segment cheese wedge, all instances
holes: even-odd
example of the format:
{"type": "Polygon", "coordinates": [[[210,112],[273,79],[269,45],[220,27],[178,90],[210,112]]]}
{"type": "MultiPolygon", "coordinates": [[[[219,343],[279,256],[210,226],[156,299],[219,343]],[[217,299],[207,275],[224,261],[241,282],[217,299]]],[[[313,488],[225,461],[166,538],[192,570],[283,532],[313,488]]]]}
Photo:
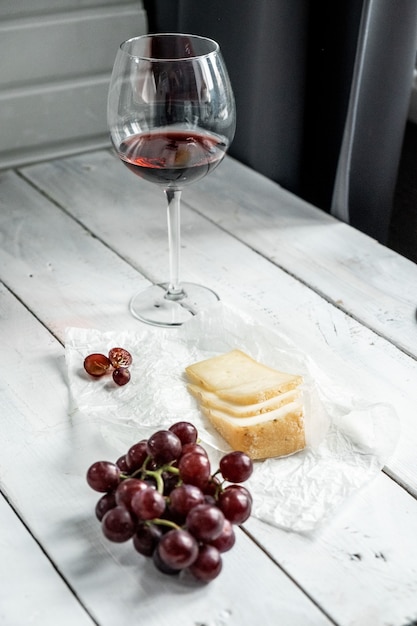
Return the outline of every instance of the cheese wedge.
{"type": "Polygon", "coordinates": [[[288,455],[306,447],[303,414],[303,405],[299,402],[292,402],[276,410],[251,417],[235,418],[223,412],[202,407],[202,411],[220,434],[229,444],[233,449],[243,451],[255,460],[288,455]]]}
{"type": "Polygon", "coordinates": [[[199,402],[201,410],[214,427],[233,449],[245,452],[254,459],[260,459],[288,455],[305,448],[304,414],[301,385],[303,381],[302,376],[282,372],[261,364],[240,350],[233,350],[229,352],[191,365],[186,368],[186,373],[190,382],[188,388],[190,392],[199,402]]]}

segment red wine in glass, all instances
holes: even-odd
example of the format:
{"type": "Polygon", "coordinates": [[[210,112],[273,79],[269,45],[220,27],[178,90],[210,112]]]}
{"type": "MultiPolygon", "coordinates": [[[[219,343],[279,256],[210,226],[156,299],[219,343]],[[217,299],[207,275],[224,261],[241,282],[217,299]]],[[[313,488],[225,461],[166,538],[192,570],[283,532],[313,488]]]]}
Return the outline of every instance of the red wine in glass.
{"type": "Polygon", "coordinates": [[[225,154],[226,146],[221,139],[215,136],[193,131],[178,131],[166,130],[133,135],[124,140],[120,145],[118,151],[119,157],[132,172],[144,179],[163,186],[183,186],[200,180],[219,164],[225,154]]]}

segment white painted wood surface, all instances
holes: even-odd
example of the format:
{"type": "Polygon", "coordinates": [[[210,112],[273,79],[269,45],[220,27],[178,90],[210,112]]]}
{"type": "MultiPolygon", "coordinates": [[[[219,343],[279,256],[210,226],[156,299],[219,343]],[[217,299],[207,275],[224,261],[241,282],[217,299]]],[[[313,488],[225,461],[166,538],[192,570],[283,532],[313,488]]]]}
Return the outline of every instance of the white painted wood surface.
{"type": "MultiPolygon", "coordinates": [[[[66,326],[94,327],[101,329],[135,329],[139,323],[128,314],[128,298],[150,280],[166,278],[167,248],[163,193],[133,177],[108,151],[102,151],[0,173],[0,334],[2,357],[0,361],[0,488],[40,544],[35,543],[14,514],[0,506],[0,515],[25,551],[9,578],[2,576],[1,594],[8,598],[6,617],[10,623],[23,624],[24,606],[15,590],[20,568],[29,581],[39,559],[38,586],[46,589],[57,567],[55,585],[62,600],[49,609],[56,623],[66,623],[62,617],[84,611],[83,617],[71,623],[130,623],[226,626],[335,624],[342,626],[411,626],[417,619],[417,501],[417,477],[415,457],[417,446],[417,369],[411,319],[415,266],[351,229],[318,212],[229,158],[211,177],[184,192],[183,227],[183,276],[210,284],[223,298],[286,332],[332,377],[344,379],[347,387],[366,394],[370,401],[385,400],[395,405],[403,428],[399,443],[384,472],[346,504],[330,521],[313,534],[287,533],[251,518],[239,535],[237,545],[227,556],[223,573],[212,585],[187,587],[160,576],[126,546],[114,546],[102,538],[92,512],[96,498],[85,484],[85,470],[92,461],[117,454],[104,440],[69,416],[63,341],[66,326]],[[396,299],[398,267],[406,294],[396,299]],[[378,267],[384,272],[384,280],[373,275],[378,267]],[[373,299],[362,298],[371,290],[373,299]]],[[[10,549],[0,544],[0,563],[10,549]]],[[[35,593],[26,604],[36,610],[35,593]]],[[[48,623],[34,613],[33,624],[48,623]]]]}
{"type": "MultiPolygon", "coordinates": [[[[413,284],[417,277],[417,266],[354,230],[295,198],[270,181],[230,159],[211,175],[221,201],[215,200],[212,192],[201,185],[190,186],[184,193],[185,204],[182,212],[183,278],[192,281],[200,279],[217,291],[223,300],[233,303],[243,298],[242,306],[254,308],[255,313],[265,315],[280,329],[289,329],[291,336],[307,354],[312,355],[322,369],[346,379],[351,389],[375,402],[384,401],[396,407],[403,425],[402,434],[396,453],[387,470],[411,491],[417,493],[415,407],[417,403],[417,365],[414,359],[399,351],[377,333],[382,333],[382,324],[374,319],[380,311],[379,300],[374,300],[372,317],[361,304],[362,298],[356,299],[355,309],[344,314],[340,308],[327,304],[332,296],[320,297],[338,287],[339,300],[347,300],[351,283],[358,282],[364,299],[367,287],[366,277],[378,263],[377,252],[410,270],[402,273],[403,284],[413,284]],[[221,231],[212,222],[222,206],[228,220],[236,207],[223,199],[226,194],[233,196],[232,188],[242,197],[245,193],[251,198],[252,214],[257,212],[254,192],[258,191],[264,208],[264,195],[273,193],[274,203],[270,208],[272,229],[265,216],[265,227],[256,231],[250,221],[247,226],[248,232],[258,232],[257,247],[265,250],[264,255],[268,258],[269,248],[264,244],[266,233],[292,241],[293,220],[304,221],[313,230],[323,228],[325,234],[320,238],[311,237],[309,252],[304,263],[302,254],[294,259],[295,277],[289,276],[289,260],[283,251],[285,271],[280,270],[275,255],[272,263],[247,247],[236,236],[236,223],[243,232],[238,213],[230,237],[221,220],[221,231]],[[346,247],[357,246],[356,238],[362,239],[361,262],[365,268],[367,260],[371,267],[361,275],[354,266],[351,273],[339,266],[338,258],[343,255],[342,238],[335,254],[314,272],[310,271],[316,248],[319,259],[329,223],[332,228],[344,227],[346,247]],[[202,218],[199,211],[189,211],[190,197],[193,205],[203,207],[209,220],[202,218]],[[273,216],[288,212],[288,203],[292,204],[289,224],[273,216]],[[314,290],[305,289],[303,283],[309,276],[314,290]],[[235,174],[235,178],[220,173],[223,168],[235,174]],[[365,326],[356,322],[353,317],[361,319],[365,326]],[[320,282],[319,295],[314,291],[320,282]]],[[[138,180],[108,152],[97,153],[26,168],[22,174],[44,191],[119,254],[156,283],[167,278],[167,247],[163,192],[138,180]]],[[[396,286],[396,276],[386,277],[387,305],[397,306],[392,293],[396,286]]],[[[412,306],[412,289],[405,290],[402,318],[412,306]]],[[[410,322],[406,324],[412,338],[416,330],[410,322]]],[[[391,340],[391,327],[387,321],[386,337],[391,340]]],[[[410,341],[408,351],[416,350],[417,342],[410,341]]],[[[389,320],[395,315],[385,308],[385,315],[389,320]]]]}
{"type": "Polygon", "coordinates": [[[412,286],[417,285],[417,265],[380,244],[361,232],[311,206],[299,198],[282,190],[278,185],[229,158],[224,166],[216,171],[211,183],[208,178],[188,190],[187,199],[200,212],[285,270],[307,284],[333,304],[392,342],[407,353],[417,358],[417,326],[416,322],[417,300],[416,290],[412,286]]]}
{"type": "Polygon", "coordinates": [[[55,626],[58,622],[64,626],[72,626],[76,624],[82,626],[92,626],[94,623],[62,578],[58,576],[56,570],[15,514],[4,498],[0,495],[0,525],[1,529],[0,544],[0,578],[3,582],[0,586],[0,624],[9,626],[21,624],[42,624],[46,626],[55,626]],[[65,612],[61,609],[65,605],[65,612]]]}

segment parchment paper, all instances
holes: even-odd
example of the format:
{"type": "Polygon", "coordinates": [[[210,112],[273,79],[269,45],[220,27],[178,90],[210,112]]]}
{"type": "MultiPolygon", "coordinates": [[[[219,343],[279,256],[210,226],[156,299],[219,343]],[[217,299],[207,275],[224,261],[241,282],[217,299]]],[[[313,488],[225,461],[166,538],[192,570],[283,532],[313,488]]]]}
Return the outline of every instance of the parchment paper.
{"type": "Polygon", "coordinates": [[[187,365],[234,348],[242,349],[256,359],[281,371],[303,374],[307,449],[287,457],[256,461],[253,475],[246,484],[254,498],[253,515],[270,524],[292,531],[311,531],[327,519],[352,494],[375,477],[393,452],[399,433],[399,421],[393,408],[385,404],[372,404],[344,389],[342,384],[329,384],[330,377],[285,336],[220,303],[176,329],[153,328],[139,323],[137,332],[102,332],[92,329],[68,328],[66,332],[66,357],[71,400],[70,412],[74,418],[89,421],[122,455],[134,443],[158,429],[167,427],[178,419],[194,422],[215,469],[222,454],[231,449],[200,413],[197,403],[187,390],[184,370],[187,365]],[[85,356],[93,352],[105,353],[114,346],[124,347],[132,353],[131,381],[123,387],[116,387],[110,375],[94,380],[84,372],[83,363],[85,356]]]}

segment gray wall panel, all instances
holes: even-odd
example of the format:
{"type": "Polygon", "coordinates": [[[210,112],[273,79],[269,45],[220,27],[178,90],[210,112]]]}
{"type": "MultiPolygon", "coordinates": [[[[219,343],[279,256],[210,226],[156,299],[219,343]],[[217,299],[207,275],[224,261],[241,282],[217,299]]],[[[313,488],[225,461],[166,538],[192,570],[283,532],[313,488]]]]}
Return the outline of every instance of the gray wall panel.
{"type": "Polygon", "coordinates": [[[6,3],[0,1],[0,56],[4,61],[0,66],[0,169],[28,163],[46,158],[109,145],[106,118],[107,91],[112,67],[118,45],[126,38],[147,32],[147,18],[141,1],[129,2],[84,1],[20,0],[14,6],[21,14],[10,19],[3,17],[6,3]]]}

